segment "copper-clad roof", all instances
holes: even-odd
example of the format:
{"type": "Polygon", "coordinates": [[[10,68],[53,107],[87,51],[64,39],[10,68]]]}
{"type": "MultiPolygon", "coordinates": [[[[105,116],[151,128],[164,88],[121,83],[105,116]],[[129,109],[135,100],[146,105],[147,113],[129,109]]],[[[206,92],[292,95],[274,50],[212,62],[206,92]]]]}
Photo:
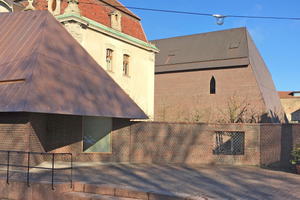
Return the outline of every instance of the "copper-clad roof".
{"type": "Polygon", "coordinates": [[[148,118],[144,113],[120,87],[96,62],[56,19],[47,11],[30,11],[26,12],[0,13],[0,112],[15,112],[19,111],[32,112],[64,114],[79,115],[100,116],[122,118],[148,118]]]}

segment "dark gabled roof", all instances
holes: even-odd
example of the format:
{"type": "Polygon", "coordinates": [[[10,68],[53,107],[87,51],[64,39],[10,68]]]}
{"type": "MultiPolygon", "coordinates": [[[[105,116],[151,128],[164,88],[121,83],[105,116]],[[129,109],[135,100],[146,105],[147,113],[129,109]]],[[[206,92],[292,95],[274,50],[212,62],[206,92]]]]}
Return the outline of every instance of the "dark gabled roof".
{"type": "Polygon", "coordinates": [[[155,73],[169,73],[181,71],[185,71],[222,68],[229,67],[251,67],[266,107],[270,114],[272,122],[284,122],[286,121],[281,103],[270,73],[250,35],[245,27],[241,28],[238,28],[206,33],[156,40],[152,41],[160,51],[156,56],[155,65],[155,73]]]}
{"type": "Polygon", "coordinates": [[[181,70],[201,69],[210,68],[234,66],[243,66],[249,64],[246,32],[246,28],[239,28],[235,29],[232,29],[220,31],[198,34],[150,41],[161,51],[156,56],[155,66],[156,64],[156,72],[169,71],[178,71],[178,69],[174,68],[175,65],[180,66],[181,70]]]}
{"type": "Polygon", "coordinates": [[[56,19],[47,11],[30,11],[26,12],[0,13],[0,112],[31,112],[98,116],[124,118],[148,118],[145,114],[107,73],[96,62],[56,19]]]}

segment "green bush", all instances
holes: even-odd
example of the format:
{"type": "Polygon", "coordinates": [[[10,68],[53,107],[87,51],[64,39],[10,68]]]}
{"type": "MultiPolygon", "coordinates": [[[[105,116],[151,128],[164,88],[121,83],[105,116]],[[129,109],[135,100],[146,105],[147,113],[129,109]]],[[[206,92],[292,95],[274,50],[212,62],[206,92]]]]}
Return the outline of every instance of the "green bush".
{"type": "Polygon", "coordinates": [[[293,164],[300,165],[300,143],[298,144],[297,144],[293,151],[292,150],[291,155],[293,155],[293,159],[289,161],[293,164]]]}

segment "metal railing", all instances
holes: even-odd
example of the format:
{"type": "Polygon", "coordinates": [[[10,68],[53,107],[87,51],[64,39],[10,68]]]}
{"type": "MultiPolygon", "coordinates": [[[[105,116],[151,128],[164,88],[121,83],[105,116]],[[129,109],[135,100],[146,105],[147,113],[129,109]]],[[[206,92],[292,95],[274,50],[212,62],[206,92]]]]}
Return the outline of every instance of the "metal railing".
{"type": "Polygon", "coordinates": [[[0,166],[6,166],[6,174],[7,184],[9,184],[9,179],[10,179],[9,175],[11,167],[12,168],[21,168],[20,172],[24,168],[27,174],[27,186],[30,187],[29,183],[30,177],[30,170],[35,169],[47,170],[51,170],[51,176],[52,188],[54,191],[54,179],[55,171],[58,170],[70,170],[70,174],[69,178],[70,184],[70,188],[72,188],[72,178],[73,162],[72,153],[52,153],[34,152],[16,151],[12,151],[0,150],[0,166]],[[65,167],[55,168],[55,157],[60,156],[58,155],[65,156],[70,156],[68,160],[70,161],[70,167],[65,167]],[[51,161],[51,167],[47,167],[39,166],[40,162],[41,163],[47,161],[51,161]],[[32,159],[32,157],[36,157],[38,156],[43,156],[43,158],[38,160],[39,159],[32,159]],[[13,159],[12,161],[12,157],[16,156],[17,155],[22,158],[20,159],[13,159]],[[5,155],[8,157],[3,159],[3,155],[5,155]],[[2,163],[5,161],[6,159],[6,163],[2,163]],[[45,160],[45,156],[47,157],[45,160]]]}

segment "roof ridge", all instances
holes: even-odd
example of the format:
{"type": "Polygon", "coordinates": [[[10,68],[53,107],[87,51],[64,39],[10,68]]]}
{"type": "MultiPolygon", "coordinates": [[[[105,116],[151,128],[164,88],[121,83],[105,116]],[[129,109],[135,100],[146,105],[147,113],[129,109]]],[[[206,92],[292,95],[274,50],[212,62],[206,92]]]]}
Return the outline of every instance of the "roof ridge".
{"type": "Polygon", "coordinates": [[[193,34],[185,35],[172,37],[159,39],[153,40],[148,41],[151,42],[161,40],[172,39],[184,37],[196,36],[206,34],[216,33],[226,31],[241,29],[246,29],[247,31],[247,28],[245,27],[241,27],[237,28],[234,28],[222,30],[213,31],[201,33],[197,33],[193,34]]]}

